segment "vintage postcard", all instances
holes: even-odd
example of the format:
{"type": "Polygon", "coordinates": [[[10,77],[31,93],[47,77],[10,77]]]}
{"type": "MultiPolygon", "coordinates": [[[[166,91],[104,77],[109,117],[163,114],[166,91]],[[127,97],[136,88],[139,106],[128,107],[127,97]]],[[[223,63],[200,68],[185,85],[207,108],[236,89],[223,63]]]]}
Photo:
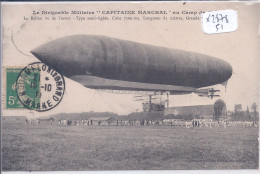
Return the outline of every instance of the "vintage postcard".
{"type": "Polygon", "coordinates": [[[224,170],[250,169],[252,173],[259,171],[259,68],[260,2],[105,2],[7,3],[1,3],[2,29],[2,84],[1,88],[2,96],[1,120],[2,152],[1,157],[2,171],[88,171],[127,170],[224,170]]]}

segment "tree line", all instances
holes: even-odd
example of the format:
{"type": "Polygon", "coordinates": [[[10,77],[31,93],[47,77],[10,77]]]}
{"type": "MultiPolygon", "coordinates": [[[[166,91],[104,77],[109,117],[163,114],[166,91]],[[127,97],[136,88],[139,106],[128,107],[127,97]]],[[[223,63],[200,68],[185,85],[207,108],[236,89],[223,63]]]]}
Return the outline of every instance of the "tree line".
{"type": "Polygon", "coordinates": [[[231,117],[233,121],[252,121],[257,122],[258,118],[257,106],[256,103],[253,103],[250,108],[250,110],[248,106],[247,106],[246,110],[243,110],[242,105],[243,104],[235,104],[234,107],[234,111],[231,111],[229,114],[231,117]]]}

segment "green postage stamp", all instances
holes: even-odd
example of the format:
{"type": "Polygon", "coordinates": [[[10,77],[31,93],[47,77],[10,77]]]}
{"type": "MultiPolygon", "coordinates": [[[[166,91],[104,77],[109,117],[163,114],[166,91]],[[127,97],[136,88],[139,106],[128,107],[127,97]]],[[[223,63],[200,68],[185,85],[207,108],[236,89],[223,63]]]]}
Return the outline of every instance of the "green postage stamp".
{"type": "Polygon", "coordinates": [[[22,69],[23,68],[6,68],[4,74],[5,72],[5,77],[6,87],[5,91],[6,95],[5,100],[5,105],[6,109],[23,109],[25,108],[19,100],[17,95],[16,88],[16,84],[17,78],[22,69]]]}
{"type": "MultiPolygon", "coordinates": [[[[25,106],[26,102],[21,103],[19,96],[18,98],[18,93],[21,97],[22,96],[26,95],[28,99],[27,98],[27,102],[32,101],[35,103],[39,102],[39,91],[40,85],[39,81],[40,71],[36,70],[32,74],[30,70],[25,73],[21,74],[23,68],[14,67],[9,67],[5,69],[5,79],[6,87],[5,91],[6,95],[5,100],[5,108],[8,109],[22,109],[29,108],[25,106]],[[17,84],[19,84],[19,90],[17,90],[17,84]],[[25,89],[29,89],[30,90],[25,90],[25,89]]],[[[37,105],[38,104],[35,104],[31,105],[32,109],[36,107],[37,105]]]]}

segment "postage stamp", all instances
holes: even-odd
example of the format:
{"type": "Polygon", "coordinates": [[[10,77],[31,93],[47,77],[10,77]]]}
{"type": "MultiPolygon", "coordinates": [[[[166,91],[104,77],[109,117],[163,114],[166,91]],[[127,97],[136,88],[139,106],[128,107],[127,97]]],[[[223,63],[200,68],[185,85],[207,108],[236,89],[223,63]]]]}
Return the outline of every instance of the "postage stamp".
{"type": "Polygon", "coordinates": [[[7,109],[25,109],[25,108],[19,100],[17,95],[16,88],[16,81],[19,74],[23,68],[13,67],[9,67],[5,68],[5,87],[5,107],[7,109]]]}

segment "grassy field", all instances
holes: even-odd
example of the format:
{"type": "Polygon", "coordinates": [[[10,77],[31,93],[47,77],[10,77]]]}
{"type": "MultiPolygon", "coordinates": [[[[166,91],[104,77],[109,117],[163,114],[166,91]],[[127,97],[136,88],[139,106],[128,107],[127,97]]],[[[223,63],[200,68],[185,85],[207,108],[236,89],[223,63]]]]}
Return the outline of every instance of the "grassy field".
{"type": "Polygon", "coordinates": [[[223,128],[198,128],[164,127],[160,126],[148,127],[112,127],[95,126],[91,127],[85,126],[70,126],[72,127],[53,125],[29,125],[6,122],[2,122],[2,166],[4,171],[53,170],[115,170],[174,169],[251,169],[258,168],[258,128],[244,128],[234,127],[225,129],[223,128]]]}

